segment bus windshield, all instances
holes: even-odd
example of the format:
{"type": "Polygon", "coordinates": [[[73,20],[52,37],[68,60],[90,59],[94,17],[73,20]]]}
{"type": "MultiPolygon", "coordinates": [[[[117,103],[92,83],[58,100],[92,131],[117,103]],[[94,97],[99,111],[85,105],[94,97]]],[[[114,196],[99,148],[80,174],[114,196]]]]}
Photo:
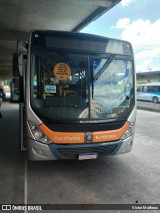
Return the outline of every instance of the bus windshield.
{"type": "Polygon", "coordinates": [[[54,123],[84,122],[87,120],[94,120],[99,122],[110,119],[117,119],[123,116],[133,108],[134,99],[133,78],[133,65],[131,60],[129,60],[127,56],[120,57],[115,54],[90,54],[83,52],[69,51],[57,49],[51,51],[33,52],[31,58],[31,106],[41,119],[45,118],[45,119],[54,123]]]}

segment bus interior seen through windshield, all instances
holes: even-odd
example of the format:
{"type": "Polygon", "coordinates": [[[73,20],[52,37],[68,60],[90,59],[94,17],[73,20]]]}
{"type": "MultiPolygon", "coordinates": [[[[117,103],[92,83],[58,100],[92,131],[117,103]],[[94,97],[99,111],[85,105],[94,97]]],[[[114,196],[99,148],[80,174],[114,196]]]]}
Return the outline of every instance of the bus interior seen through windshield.
{"type": "Polygon", "coordinates": [[[99,120],[118,119],[129,113],[134,104],[133,73],[132,62],[125,57],[120,56],[113,54],[92,54],[80,53],[75,51],[69,52],[62,50],[55,50],[51,52],[36,52],[32,54],[31,77],[31,105],[41,118],[47,119],[53,122],[76,122],[84,120],[99,120]]]}

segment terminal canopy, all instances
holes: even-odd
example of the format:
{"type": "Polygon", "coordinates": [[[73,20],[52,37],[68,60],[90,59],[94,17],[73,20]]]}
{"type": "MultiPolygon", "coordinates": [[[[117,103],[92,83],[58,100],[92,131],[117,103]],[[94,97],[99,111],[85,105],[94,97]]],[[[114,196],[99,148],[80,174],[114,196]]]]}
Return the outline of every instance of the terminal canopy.
{"type": "Polygon", "coordinates": [[[30,0],[26,1],[10,0],[5,0],[0,2],[0,80],[10,78],[12,77],[12,55],[16,50],[16,41],[19,39],[28,40],[28,35],[31,30],[36,29],[63,30],[66,31],[79,31],[91,22],[109,10],[122,0],[57,0],[30,0]]]}

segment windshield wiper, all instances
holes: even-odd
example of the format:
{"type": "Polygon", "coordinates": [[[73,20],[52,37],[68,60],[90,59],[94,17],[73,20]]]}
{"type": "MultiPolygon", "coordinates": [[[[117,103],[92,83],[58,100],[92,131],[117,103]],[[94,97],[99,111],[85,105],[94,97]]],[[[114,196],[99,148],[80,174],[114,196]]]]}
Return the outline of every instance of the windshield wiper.
{"type": "Polygon", "coordinates": [[[112,61],[115,55],[111,55],[105,63],[99,70],[94,77],[94,80],[98,80],[99,78],[102,74],[107,68],[112,61]]]}
{"type": "Polygon", "coordinates": [[[82,76],[80,77],[84,77],[82,74],[81,70],[79,68],[73,61],[66,52],[63,52],[63,54],[65,58],[75,69],[79,74],[80,75],[82,76]]]}

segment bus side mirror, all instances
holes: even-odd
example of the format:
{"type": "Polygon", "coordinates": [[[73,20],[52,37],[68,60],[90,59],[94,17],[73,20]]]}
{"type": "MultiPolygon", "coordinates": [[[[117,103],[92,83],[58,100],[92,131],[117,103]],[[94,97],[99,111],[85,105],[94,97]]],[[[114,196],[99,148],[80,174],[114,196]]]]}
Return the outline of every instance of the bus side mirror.
{"type": "Polygon", "coordinates": [[[19,68],[18,55],[19,54],[15,53],[14,52],[12,62],[12,66],[13,76],[15,77],[19,77],[20,76],[19,72],[19,68]]]}

